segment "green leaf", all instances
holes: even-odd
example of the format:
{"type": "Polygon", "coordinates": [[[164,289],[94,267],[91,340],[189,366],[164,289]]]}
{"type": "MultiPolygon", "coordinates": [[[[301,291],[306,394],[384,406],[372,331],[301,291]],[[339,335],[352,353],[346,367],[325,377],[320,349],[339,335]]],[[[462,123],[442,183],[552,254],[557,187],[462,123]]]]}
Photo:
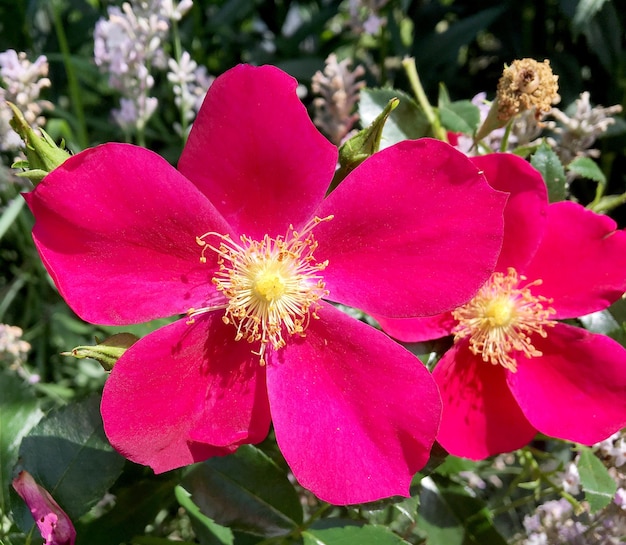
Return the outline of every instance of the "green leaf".
{"type": "Polygon", "coordinates": [[[612,338],[623,345],[626,345],[626,333],[622,325],[626,320],[623,314],[626,303],[622,298],[608,309],[596,312],[579,318],[580,321],[587,330],[591,332],[606,335],[612,338]]]}
{"type": "Polygon", "coordinates": [[[392,532],[387,527],[376,525],[367,525],[361,526],[348,525],[339,527],[321,528],[311,527],[301,533],[304,540],[304,545],[407,545],[407,542],[392,532]]]}
{"type": "Polygon", "coordinates": [[[112,491],[115,495],[115,504],[113,508],[99,518],[89,522],[75,522],[77,533],[77,545],[108,545],[128,542],[135,536],[143,533],[147,525],[153,522],[157,514],[161,511],[176,505],[173,491],[179,480],[180,474],[175,472],[162,476],[153,476],[149,479],[134,480],[129,484],[114,488],[112,491]]]}
{"type": "Polygon", "coordinates": [[[383,149],[401,141],[409,139],[415,139],[428,135],[429,124],[424,114],[412,97],[402,91],[394,89],[375,89],[365,88],[360,92],[359,115],[363,126],[370,125],[384,109],[390,100],[397,97],[400,101],[385,123],[379,148],[383,149]]]}
{"type": "Polygon", "coordinates": [[[572,23],[575,28],[580,31],[602,8],[604,4],[607,0],[579,0],[576,9],[572,23]]]}
{"type": "Polygon", "coordinates": [[[335,188],[347,175],[366,159],[375,153],[380,149],[380,145],[382,134],[385,124],[391,113],[398,105],[400,99],[393,97],[387,104],[383,110],[370,125],[361,130],[342,145],[339,149],[339,160],[340,168],[336,171],[331,184],[331,190],[335,188]]]}
{"type": "Polygon", "coordinates": [[[190,494],[181,486],[175,487],[175,495],[179,503],[187,512],[190,518],[194,532],[201,545],[233,545],[234,541],[234,536],[230,529],[220,525],[202,513],[198,507],[193,501],[190,494]]]}
{"type": "Polygon", "coordinates": [[[473,41],[480,32],[485,30],[493,22],[505,12],[508,7],[503,3],[497,6],[486,9],[469,16],[458,19],[449,25],[444,32],[433,31],[424,39],[414,43],[415,54],[419,64],[426,63],[431,67],[439,67],[443,65],[458,63],[459,49],[473,41]]]}
{"type": "Polygon", "coordinates": [[[580,478],[581,485],[585,494],[585,499],[589,502],[590,510],[593,513],[607,506],[613,499],[617,490],[617,485],[613,478],[609,474],[607,469],[590,448],[581,446],[577,465],[580,478]]]}
{"type": "Polygon", "coordinates": [[[491,545],[506,545],[506,541],[494,526],[491,515],[486,506],[480,499],[470,496],[464,488],[458,485],[449,483],[439,484],[430,477],[425,477],[422,481],[422,490],[420,496],[420,506],[418,527],[428,534],[428,545],[482,545],[487,543],[491,545]]]}
{"type": "Polygon", "coordinates": [[[556,153],[549,147],[547,143],[543,142],[531,158],[531,165],[537,169],[541,174],[547,186],[550,202],[555,202],[565,200],[566,194],[566,182],[564,169],[556,153]]]}
{"type": "Polygon", "coordinates": [[[2,239],[6,232],[13,224],[25,204],[24,198],[20,195],[16,196],[9,204],[3,207],[2,214],[0,217],[0,239],[2,239]]]}
{"type": "Polygon", "coordinates": [[[24,383],[21,379],[13,375],[0,373],[0,508],[0,513],[6,514],[10,513],[10,500],[9,493],[13,476],[13,468],[18,459],[18,450],[23,437],[36,425],[43,415],[38,402],[33,393],[24,383]]]}
{"type": "Polygon", "coordinates": [[[134,545],[196,545],[196,542],[181,541],[176,539],[172,539],[172,540],[165,538],[150,536],[139,536],[132,539],[131,544],[134,545]]]}
{"type": "Polygon", "coordinates": [[[611,2],[602,4],[602,8],[595,12],[593,17],[585,19],[580,26],[580,28],[575,27],[574,31],[582,30],[586,38],[589,50],[593,52],[599,59],[606,70],[610,72],[616,68],[621,61],[623,54],[622,39],[623,31],[620,24],[620,18],[615,7],[611,2]]]}
{"type": "Polygon", "coordinates": [[[250,445],[243,445],[232,455],[213,458],[199,465],[186,475],[182,483],[185,489],[191,493],[193,501],[199,508],[201,512],[221,525],[237,530],[267,537],[273,537],[288,534],[302,522],[302,509],[297,493],[284,472],[266,455],[260,450],[250,445]]]}
{"type": "Polygon", "coordinates": [[[478,108],[468,100],[462,100],[439,105],[439,113],[442,125],[449,130],[453,132],[458,132],[471,135],[476,131],[480,122],[480,112],[478,108]]]}
{"type": "Polygon", "coordinates": [[[19,451],[21,467],[31,473],[37,482],[46,488],[68,515],[74,519],[87,512],[93,505],[99,501],[121,473],[125,459],[112,449],[104,434],[99,409],[100,397],[94,395],[85,400],[61,408],[53,411],[39,422],[23,440],[19,451]]]}
{"type": "Polygon", "coordinates": [[[577,157],[567,165],[567,170],[572,172],[581,177],[589,179],[604,185],[606,184],[606,177],[595,161],[588,157],[577,157]]]}

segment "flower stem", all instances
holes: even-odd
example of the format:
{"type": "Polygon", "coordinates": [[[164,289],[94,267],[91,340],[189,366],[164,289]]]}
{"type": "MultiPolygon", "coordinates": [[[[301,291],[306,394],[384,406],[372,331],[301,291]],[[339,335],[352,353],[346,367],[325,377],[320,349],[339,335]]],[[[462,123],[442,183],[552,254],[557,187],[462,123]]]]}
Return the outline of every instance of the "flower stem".
{"type": "MultiPolygon", "coordinates": [[[[172,18],[171,27],[174,52],[174,59],[179,67],[182,55],[182,48],[178,24],[176,20],[172,18]]],[[[188,132],[188,127],[187,108],[186,103],[181,95],[180,108],[181,134],[184,144],[187,138],[188,132]]]]}
{"type": "Polygon", "coordinates": [[[448,142],[446,131],[441,125],[440,120],[428,99],[421,83],[417,70],[414,58],[409,57],[402,60],[402,64],[418,102],[422,108],[427,119],[432,128],[433,134],[436,138],[445,142],[448,142]]]}
{"type": "Polygon", "coordinates": [[[59,5],[56,1],[51,3],[51,8],[55,30],[59,44],[67,77],[70,97],[76,121],[75,127],[76,131],[76,137],[81,148],[84,149],[88,147],[89,143],[86,126],[86,122],[79,83],[71,58],[71,54],[67,38],[59,10],[59,5]]]}
{"type": "Polygon", "coordinates": [[[512,127],[512,121],[514,120],[510,120],[506,125],[505,127],[505,131],[503,137],[501,141],[500,150],[502,152],[506,152],[508,147],[508,141],[511,133],[512,127]]]}

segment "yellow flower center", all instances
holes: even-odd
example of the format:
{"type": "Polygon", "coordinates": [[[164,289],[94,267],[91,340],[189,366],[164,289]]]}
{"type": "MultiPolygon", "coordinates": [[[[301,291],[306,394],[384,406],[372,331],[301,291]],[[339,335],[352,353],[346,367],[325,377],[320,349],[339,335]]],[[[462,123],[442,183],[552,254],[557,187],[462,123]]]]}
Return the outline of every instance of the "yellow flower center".
{"type": "Polygon", "coordinates": [[[542,284],[539,280],[520,286],[527,277],[517,274],[514,268],[509,268],[506,275],[499,272],[494,273],[471,301],[453,311],[453,318],[459,322],[453,330],[455,341],[469,337],[470,350],[477,355],[481,355],[483,361],[502,366],[512,372],[517,370],[516,354],[520,353],[529,358],[541,356],[543,354],[532,345],[532,335],[536,334],[546,338],[546,327],[552,327],[556,322],[549,317],[556,313],[554,309],[548,306],[553,301],[542,296],[536,296],[531,293],[530,287],[542,284]]]}
{"type": "Polygon", "coordinates": [[[198,314],[225,307],[224,322],[236,326],[235,340],[244,339],[251,343],[260,343],[260,348],[254,353],[260,356],[260,365],[265,365],[268,345],[277,350],[285,346],[284,334],[303,336],[311,318],[317,319],[318,301],[328,294],[320,272],[327,267],[329,261],[317,262],[312,254],[318,246],[311,231],[318,223],[331,220],[333,216],[323,218],[315,217],[299,232],[290,225],[285,237],[270,238],[267,234],[259,242],[245,235],[240,236],[240,243],[233,241],[230,236],[212,232],[206,233],[195,240],[202,249],[201,261],[206,262],[205,251],[210,250],[218,254],[218,270],[212,280],[217,290],[225,295],[228,301],[225,305],[189,310],[190,323],[198,314]],[[216,238],[216,245],[209,242],[211,238],[216,238]]]}

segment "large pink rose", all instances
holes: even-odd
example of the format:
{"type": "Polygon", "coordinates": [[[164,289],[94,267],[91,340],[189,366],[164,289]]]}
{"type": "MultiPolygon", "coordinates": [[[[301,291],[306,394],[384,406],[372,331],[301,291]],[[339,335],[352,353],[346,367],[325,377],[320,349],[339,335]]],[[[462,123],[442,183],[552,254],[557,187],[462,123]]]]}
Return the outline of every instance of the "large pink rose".
{"type": "Polygon", "coordinates": [[[378,331],[340,311],[333,302],[392,317],[430,315],[451,309],[469,300],[492,273],[502,241],[502,212],[507,195],[493,190],[475,165],[450,145],[430,139],[403,142],[376,154],[355,169],[330,195],[326,194],[336,166],[337,151],[314,127],[296,95],[296,80],[274,67],[237,66],[213,82],[176,170],[154,153],[132,145],[108,144],[72,156],[26,197],[36,220],[33,236],[45,264],[64,298],[84,320],[102,324],[130,324],[183,313],[187,316],[136,342],[115,365],[103,391],[102,408],[105,430],[113,446],[127,457],[161,472],[235,450],[240,444],[261,442],[273,422],[277,443],[299,482],[325,500],[339,504],[362,502],[408,492],[411,477],[427,460],[440,420],[441,401],[432,377],[412,355],[378,331]]]}

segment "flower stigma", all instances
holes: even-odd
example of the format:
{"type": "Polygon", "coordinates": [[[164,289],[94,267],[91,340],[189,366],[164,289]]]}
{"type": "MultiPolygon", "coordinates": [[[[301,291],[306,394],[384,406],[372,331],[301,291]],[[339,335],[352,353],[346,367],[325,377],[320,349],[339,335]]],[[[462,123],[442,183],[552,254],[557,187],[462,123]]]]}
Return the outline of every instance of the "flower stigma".
{"type": "Polygon", "coordinates": [[[495,272],[471,301],[453,311],[453,318],[459,322],[453,330],[455,342],[468,336],[471,353],[481,356],[483,361],[496,365],[500,365],[511,372],[517,372],[516,353],[521,353],[528,358],[542,356],[541,352],[534,347],[531,336],[537,334],[544,338],[547,336],[546,328],[555,326],[556,321],[549,318],[556,312],[550,305],[552,300],[542,296],[532,295],[530,288],[542,284],[541,279],[519,286],[527,277],[518,274],[514,268],[508,268],[507,273],[495,272]]]}
{"type": "MultiPolygon", "coordinates": [[[[266,234],[261,240],[255,240],[245,235],[240,235],[240,242],[236,242],[228,235],[210,232],[196,238],[196,242],[202,249],[200,262],[207,263],[206,251],[210,250],[218,255],[218,269],[212,280],[217,290],[227,298],[227,303],[216,308],[225,308],[224,323],[234,325],[236,330],[235,340],[244,339],[250,343],[260,343],[259,350],[252,352],[260,356],[260,365],[265,365],[268,345],[276,351],[286,345],[284,334],[304,337],[311,318],[318,319],[319,300],[328,295],[321,273],[328,265],[328,260],[318,263],[313,255],[318,245],[311,230],[320,223],[333,220],[331,215],[323,218],[315,217],[305,225],[301,231],[297,231],[290,225],[285,236],[273,238],[266,234]],[[218,241],[214,244],[210,243],[211,238],[218,241]]],[[[197,315],[214,310],[214,306],[201,309],[189,309],[188,314],[191,324],[197,315]]]]}

